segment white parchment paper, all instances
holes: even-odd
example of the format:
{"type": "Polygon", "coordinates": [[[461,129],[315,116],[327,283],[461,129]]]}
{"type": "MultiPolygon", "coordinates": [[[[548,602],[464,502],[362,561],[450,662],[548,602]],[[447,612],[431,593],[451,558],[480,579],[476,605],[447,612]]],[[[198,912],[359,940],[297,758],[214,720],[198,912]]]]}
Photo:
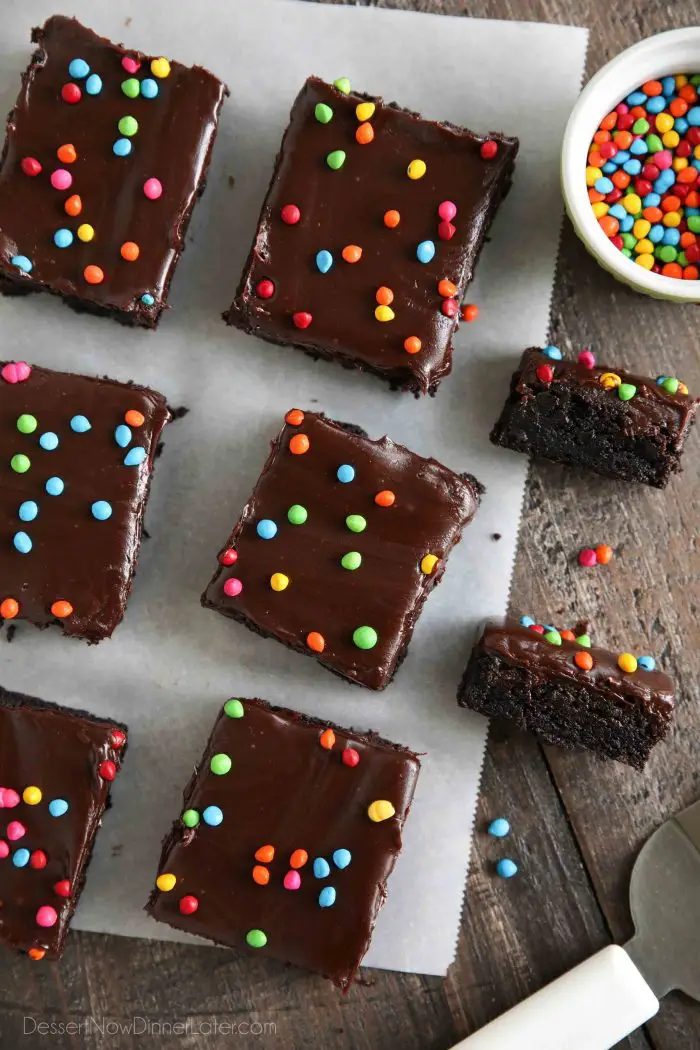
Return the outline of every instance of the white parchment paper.
{"type": "MultiPolygon", "coordinates": [[[[130,747],[98,844],[75,923],[81,929],[139,936],[185,939],[141,911],[154,877],[161,838],[180,807],[181,793],[222,702],[230,695],[257,696],[344,724],[369,729],[427,753],[400,857],[366,962],[373,966],[443,975],[454,957],[487,722],[455,706],[455,693],[476,621],[505,611],[526,469],[526,458],[492,447],[486,438],[507,392],[508,377],[519,349],[545,340],[561,213],[557,157],[565,123],[580,86],[587,35],[584,29],[456,18],[279,0],[199,0],[195,3],[71,0],[68,11],[99,32],[131,46],[206,65],[230,85],[206,194],[195,211],[186,251],[173,284],[170,311],[157,333],[127,330],[108,320],[76,315],[50,296],[0,300],[0,356],[152,385],[191,413],[167,430],[146,519],[148,531],[125,621],[111,639],[93,648],[21,623],[11,646],[0,641],[0,680],[5,686],[121,719],[130,725],[130,747]],[[462,326],[456,340],[455,366],[434,400],[393,393],[381,381],[266,344],[225,327],[219,316],[234,295],[291,103],[306,76],[312,72],[329,79],[347,75],[357,89],[383,95],[432,118],[519,135],[521,146],[513,188],[496,221],[469,298],[481,307],[478,322],[462,326]],[[215,557],[252,488],[285,411],[292,406],[315,408],[438,458],[454,469],[472,471],[488,488],[484,503],[421,617],[407,658],[389,690],[379,695],[344,684],[314,662],[199,606],[199,596],[215,567],[215,557]]],[[[30,53],[29,30],[54,12],[55,0],[4,0],[0,54],[0,112],[10,109],[30,53]]]]}

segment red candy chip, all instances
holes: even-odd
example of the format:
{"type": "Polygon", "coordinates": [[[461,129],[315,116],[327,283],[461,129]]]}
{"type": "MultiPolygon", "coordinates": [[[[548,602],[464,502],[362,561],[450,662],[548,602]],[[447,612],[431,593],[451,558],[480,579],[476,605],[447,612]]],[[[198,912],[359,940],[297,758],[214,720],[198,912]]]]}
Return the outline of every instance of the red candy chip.
{"type": "Polygon", "coordinates": [[[441,311],[446,317],[455,317],[459,309],[459,305],[455,299],[443,299],[441,306],[441,311]]]}
{"type": "Polygon", "coordinates": [[[537,377],[542,383],[548,384],[552,382],[554,377],[554,370],[551,365],[543,364],[537,367],[536,372],[537,377]]]}
{"type": "Polygon", "coordinates": [[[38,176],[42,170],[42,166],[36,158],[32,157],[24,157],[21,161],[21,169],[24,174],[31,177],[38,176]]]}
{"type": "Polygon", "coordinates": [[[456,231],[455,225],[448,221],[441,221],[438,226],[438,235],[440,239],[448,241],[452,239],[456,231]]]}
{"type": "Polygon", "coordinates": [[[82,94],[81,90],[76,83],[66,83],[61,90],[61,96],[64,101],[70,104],[76,104],[81,100],[82,94]]]}
{"type": "Polygon", "coordinates": [[[597,556],[595,550],[588,548],[580,551],[578,555],[578,560],[579,564],[585,567],[591,567],[597,564],[597,556]]]}
{"type": "Polygon", "coordinates": [[[65,898],[69,897],[71,893],[71,885],[69,880],[65,879],[54,884],[53,888],[55,893],[59,896],[65,898]]]}
{"type": "Polygon", "coordinates": [[[219,560],[220,564],[227,566],[235,564],[238,557],[237,551],[233,548],[229,548],[220,553],[219,560]]]}
{"type": "Polygon", "coordinates": [[[198,899],[192,895],[186,895],[181,898],[179,902],[179,909],[182,914],[189,915],[197,911],[199,904],[198,899]]]}
{"type": "Polygon", "coordinates": [[[488,140],[482,144],[480,148],[480,153],[482,158],[487,160],[495,157],[498,151],[498,143],[493,140],[488,140]]]}
{"type": "Polygon", "coordinates": [[[544,626],[537,624],[529,625],[529,629],[539,634],[544,634],[544,626]]]}
{"type": "Polygon", "coordinates": [[[118,750],[122,748],[126,741],[126,734],[121,730],[117,729],[113,729],[110,734],[110,742],[113,748],[118,750]]]}
{"type": "Polygon", "coordinates": [[[29,864],[33,869],[38,870],[45,868],[48,862],[47,855],[41,850],[36,850],[31,853],[29,864]]]}
{"type": "Polygon", "coordinates": [[[295,326],[300,329],[306,329],[312,324],[312,315],[308,312],[299,311],[292,314],[292,319],[295,326]]]}
{"type": "Polygon", "coordinates": [[[115,779],[117,772],[117,768],[114,762],[110,760],[105,760],[99,766],[98,771],[101,777],[106,780],[111,781],[115,779]]]}
{"type": "Polygon", "coordinates": [[[628,111],[623,114],[619,114],[616,126],[618,130],[629,130],[635,122],[635,118],[628,111]]]}
{"type": "Polygon", "coordinates": [[[274,295],[275,289],[274,283],[269,279],[265,278],[258,282],[255,289],[257,296],[264,299],[269,299],[274,295]]]}
{"type": "Polygon", "coordinates": [[[301,215],[300,209],[295,204],[289,204],[282,207],[280,214],[281,219],[285,224],[294,225],[300,221],[301,215]]]}
{"type": "Polygon", "coordinates": [[[352,768],[358,765],[360,761],[360,755],[354,748],[346,747],[342,753],[342,760],[345,765],[352,768]]]}

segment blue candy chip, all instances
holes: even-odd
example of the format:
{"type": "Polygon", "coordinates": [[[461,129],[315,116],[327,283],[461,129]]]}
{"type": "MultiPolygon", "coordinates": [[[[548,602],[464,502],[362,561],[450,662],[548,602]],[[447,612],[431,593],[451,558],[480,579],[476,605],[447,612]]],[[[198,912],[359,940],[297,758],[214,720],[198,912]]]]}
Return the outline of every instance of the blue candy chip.
{"type": "Polygon", "coordinates": [[[112,148],[115,155],[122,157],[127,156],[131,153],[132,147],[131,141],[127,138],[119,138],[114,143],[112,148]]]}
{"type": "Polygon", "coordinates": [[[637,662],[639,668],[645,671],[651,671],[655,670],[656,666],[656,662],[654,658],[650,656],[640,656],[637,662]]]}
{"type": "Polygon", "coordinates": [[[688,110],[685,116],[689,126],[700,126],[700,107],[694,106],[688,110]]]}
{"type": "Polygon", "coordinates": [[[595,181],[594,187],[596,191],[605,194],[612,192],[614,188],[613,182],[608,177],[600,177],[595,181]]]}
{"type": "Polygon", "coordinates": [[[59,444],[59,439],[57,434],[49,431],[42,434],[39,439],[39,443],[42,449],[49,451],[55,450],[59,444]]]}
{"type": "Polygon", "coordinates": [[[511,878],[517,874],[518,870],[517,864],[509,859],[503,859],[498,861],[496,867],[496,871],[499,876],[505,879],[511,878]]]}
{"type": "Polygon", "coordinates": [[[632,230],[634,223],[634,219],[632,215],[627,214],[624,219],[620,219],[620,228],[621,232],[628,232],[632,230]]]}
{"type": "Polygon", "coordinates": [[[419,262],[426,264],[432,260],[436,251],[434,242],[431,240],[427,240],[419,243],[416,249],[416,256],[419,262]]]}
{"type": "Polygon", "coordinates": [[[16,255],[11,258],[11,264],[17,268],[22,272],[29,273],[33,270],[33,265],[30,259],[23,255],[16,255]]]}
{"type": "Polygon", "coordinates": [[[602,171],[606,174],[610,174],[614,173],[617,169],[618,165],[613,161],[608,161],[602,166],[602,171]]]}
{"type": "Polygon", "coordinates": [[[508,835],[510,831],[510,824],[506,819],[501,817],[496,819],[490,823],[487,830],[489,835],[499,838],[502,838],[508,835]]]}
{"type": "Polygon", "coordinates": [[[618,151],[614,158],[619,167],[620,166],[630,159],[631,155],[628,150],[618,150],[618,151]]]}
{"type": "Polygon", "coordinates": [[[63,480],[57,476],[53,476],[47,480],[45,487],[46,493],[52,496],[57,496],[62,494],[65,486],[63,480]]]}
{"type": "Polygon", "coordinates": [[[124,459],[124,466],[137,466],[144,462],[147,454],[145,448],[139,446],[135,446],[128,452],[124,459]]]}
{"type": "Polygon", "coordinates": [[[679,230],[676,228],[663,228],[663,244],[666,245],[675,246],[679,244],[681,235],[679,230]]]}
{"type": "Polygon", "coordinates": [[[623,164],[623,170],[628,174],[634,176],[639,174],[642,169],[641,161],[637,159],[632,159],[623,164]]]}
{"type": "Polygon", "coordinates": [[[70,421],[70,428],[76,433],[85,433],[91,429],[91,424],[87,417],[83,415],[74,415],[70,421]]]}
{"type": "Polygon", "coordinates": [[[667,76],[661,80],[662,88],[662,92],[664,96],[669,97],[675,94],[676,88],[675,77],[671,76],[667,76]]]}
{"type": "Polygon", "coordinates": [[[149,306],[153,306],[155,302],[155,298],[149,293],[143,293],[141,297],[141,301],[144,305],[149,306]]]}
{"type": "Polygon", "coordinates": [[[142,96],[147,99],[152,99],[158,96],[159,90],[157,82],[151,78],[146,78],[141,83],[140,91],[142,96]]]}
{"type": "Polygon", "coordinates": [[[330,873],[330,866],[325,858],[318,857],[314,859],[313,866],[313,870],[314,876],[318,879],[325,879],[330,873]]]}
{"type": "Polygon", "coordinates": [[[66,228],[59,228],[54,234],[53,240],[57,247],[63,249],[71,246],[74,240],[72,232],[66,228]]]}
{"type": "Polygon", "coordinates": [[[34,520],[37,517],[39,509],[36,502],[30,500],[24,502],[20,505],[18,514],[21,520],[25,522],[29,522],[34,520]]]}
{"type": "Polygon", "coordinates": [[[315,259],[317,268],[323,274],[327,273],[333,265],[333,257],[330,251],[324,249],[318,252],[315,259]]]}
{"type": "Polygon", "coordinates": [[[75,58],[69,63],[68,70],[70,77],[76,79],[83,79],[89,75],[90,71],[90,67],[84,59],[80,58],[75,58]]]}
{"type": "Polygon", "coordinates": [[[132,431],[126,424],[121,424],[115,428],[114,436],[116,443],[122,448],[126,448],[130,443],[132,439],[132,431]]]}
{"type": "Polygon", "coordinates": [[[50,800],[48,808],[51,816],[57,818],[63,816],[69,810],[69,805],[67,801],[60,798],[50,800]]]}
{"type": "Polygon", "coordinates": [[[112,506],[108,501],[100,500],[94,502],[91,507],[92,516],[97,520],[102,521],[108,520],[112,514],[112,506]]]}
{"type": "Polygon", "coordinates": [[[28,534],[22,531],[18,531],[13,538],[13,542],[16,550],[22,554],[26,554],[30,552],[33,546],[32,541],[28,534]]]}
{"type": "Polygon", "coordinates": [[[536,621],[529,616],[522,616],[520,619],[521,626],[525,627],[529,627],[535,624],[536,621]]]}
{"type": "Polygon", "coordinates": [[[28,864],[30,857],[30,853],[28,849],[24,848],[20,848],[15,851],[12,857],[12,862],[15,867],[23,867],[28,864]]]}
{"type": "Polygon", "coordinates": [[[637,106],[644,105],[647,99],[647,95],[641,90],[634,91],[625,100],[629,106],[637,106]]]}
{"type": "Polygon", "coordinates": [[[677,131],[679,135],[683,135],[687,132],[689,125],[688,120],[684,117],[676,117],[673,130],[677,131]]]}
{"type": "Polygon", "coordinates": [[[258,536],[263,539],[268,540],[274,538],[278,530],[276,523],[270,519],[261,519],[257,524],[256,529],[258,536]]]}
{"type": "Polygon", "coordinates": [[[664,109],[667,103],[665,98],[662,96],[655,96],[647,100],[646,107],[647,112],[653,114],[658,114],[664,109]]]}
{"type": "Polygon", "coordinates": [[[334,864],[340,869],[344,869],[350,865],[352,858],[350,851],[344,848],[334,850],[332,857],[334,864]]]}
{"type": "Polygon", "coordinates": [[[654,224],[649,231],[646,237],[655,244],[661,243],[664,239],[665,229],[662,224],[654,224]]]}
{"type": "Polygon", "coordinates": [[[543,348],[542,353],[549,358],[553,360],[563,360],[563,355],[560,349],[555,346],[549,345],[543,348]]]}
{"type": "Polygon", "coordinates": [[[224,818],[223,812],[219,806],[211,805],[205,808],[202,813],[202,818],[207,825],[214,826],[219,826],[222,822],[224,818]]]}
{"type": "Polygon", "coordinates": [[[343,464],[338,467],[336,474],[338,480],[343,483],[349,483],[353,481],[355,477],[355,468],[349,464],[343,464]]]}
{"type": "Polygon", "coordinates": [[[336,899],[336,890],[331,886],[325,886],[319,894],[318,903],[323,908],[334,906],[336,899]]]}
{"type": "Polygon", "coordinates": [[[97,74],[92,74],[87,78],[85,85],[86,93],[92,96],[98,95],[102,90],[103,85],[102,80],[97,74]]]}

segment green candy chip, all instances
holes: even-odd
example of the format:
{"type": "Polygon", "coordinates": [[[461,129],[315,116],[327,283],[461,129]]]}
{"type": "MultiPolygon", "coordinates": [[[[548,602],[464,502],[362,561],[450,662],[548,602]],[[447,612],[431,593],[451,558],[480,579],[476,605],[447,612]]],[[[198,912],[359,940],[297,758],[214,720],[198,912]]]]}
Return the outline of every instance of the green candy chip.
{"type": "Polygon", "coordinates": [[[302,525],[307,521],[308,515],[306,508],[301,505],[295,504],[290,507],[287,512],[287,517],[289,522],[294,525],[302,525]]]}
{"type": "Polygon", "coordinates": [[[362,562],[362,557],[360,553],[356,551],[350,551],[341,558],[341,566],[347,570],[353,571],[359,568],[362,562]]]}
{"type": "Polygon", "coordinates": [[[346,152],[342,150],[334,150],[328,154],[326,160],[329,167],[333,170],[338,170],[342,168],[346,159],[346,152]]]}
{"type": "Polygon", "coordinates": [[[255,948],[263,948],[267,943],[268,937],[261,929],[251,929],[246,935],[246,941],[249,946],[255,948]]]}
{"type": "Polygon", "coordinates": [[[197,810],[193,809],[187,809],[182,814],[181,820],[186,827],[191,828],[197,827],[200,822],[200,816],[197,810]]]}
{"type": "Polygon", "coordinates": [[[229,773],[232,767],[232,762],[230,757],[222,752],[213,756],[210,761],[210,768],[211,772],[217,775],[225,775],[229,773]]]}
{"type": "Polygon", "coordinates": [[[559,632],[555,630],[546,632],[543,638],[551,644],[558,646],[562,645],[562,640],[561,636],[559,632]]]}
{"type": "Polygon", "coordinates": [[[232,698],[227,701],[224,706],[224,712],[228,717],[236,719],[244,717],[244,708],[240,699],[232,698]]]}
{"type": "Polygon", "coordinates": [[[25,473],[30,469],[31,463],[29,457],[24,454],[15,454],[12,458],[10,462],[12,470],[21,474],[25,473]]]}
{"type": "Polygon", "coordinates": [[[333,117],[333,111],[331,107],[324,103],[318,103],[315,107],[314,113],[315,119],[323,124],[329,124],[333,117]]]}
{"type": "Polygon", "coordinates": [[[120,119],[118,123],[118,129],[121,135],[128,137],[132,137],[137,133],[139,125],[137,120],[132,116],[125,116],[120,119]]]}
{"type": "Polygon", "coordinates": [[[591,648],[591,640],[588,634],[583,634],[580,636],[576,637],[575,641],[581,646],[585,648],[591,648]]]}
{"type": "Polygon", "coordinates": [[[333,81],[333,85],[337,90],[346,95],[350,94],[351,88],[350,80],[346,77],[342,77],[333,81]]]}
{"type": "Polygon", "coordinates": [[[345,522],[347,527],[351,532],[360,533],[366,529],[367,525],[366,519],[362,515],[352,514],[346,517],[345,522]]]}
{"type": "Polygon", "coordinates": [[[353,641],[356,647],[363,650],[368,650],[373,648],[377,645],[378,637],[377,633],[372,627],[366,626],[360,626],[353,633],[353,641]]]}
{"type": "Polygon", "coordinates": [[[16,426],[19,432],[25,434],[31,434],[37,429],[38,423],[36,417],[30,414],[23,414],[18,417],[16,426]]]}
{"type": "Polygon", "coordinates": [[[617,387],[617,391],[619,399],[625,401],[631,400],[637,394],[637,388],[633,384],[623,383],[617,387]]]}
{"type": "Polygon", "coordinates": [[[121,87],[122,92],[128,97],[133,99],[139,96],[140,92],[140,82],[135,78],[130,78],[122,82],[121,87]]]}

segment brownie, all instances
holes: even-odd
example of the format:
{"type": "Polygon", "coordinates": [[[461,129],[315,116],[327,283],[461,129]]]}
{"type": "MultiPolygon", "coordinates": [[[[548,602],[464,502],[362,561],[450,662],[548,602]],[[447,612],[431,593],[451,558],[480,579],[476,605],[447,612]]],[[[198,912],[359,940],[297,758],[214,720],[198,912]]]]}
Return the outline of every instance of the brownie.
{"type": "Polygon", "coordinates": [[[656,670],[652,656],[635,657],[629,653],[618,654],[592,645],[588,635],[576,635],[572,630],[559,631],[548,625],[535,624],[529,616],[507,621],[503,624],[487,623],[471,654],[458,693],[459,704],[486,715],[510,720],[521,729],[533,731],[546,741],[570,749],[583,748],[642,770],[653,747],[669,733],[673,719],[675,691],[671,678],[656,670]]]}
{"type": "Polygon", "coordinates": [[[489,438],[494,444],[558,462],[587,468],[605,476],[644,483],[659,488],[666,486],[672,474],[680,471],[684,442],[700,402],[688,394],[687,387],[674,377],[660,376],[656,379],[636,375],[616,366],[588,364],[594,360],[589,351],[581,352],[578,361],[565,361],[558,348],[549,346],[544,349],[530,348],[524,351],[519,365],[512,377],[510,394],[489,438]]]}
{"type": "Polygon", "coordinates": [[[46,289],[76,309],[111,316],[122,323],[154,329],[167,302],[170,283],[181,252],[194,203],[203,190],[220,109],[228,89],[206,70],[124,49],[69,18],[56,15],[31,33],[38,47],[23,78],[19,96],[7,123],[7,137],[0,165],[0,291],[11,295],[46,289]]]}
{"type": "Polygon", "coordinates": [[[154,919],[233,948],[248,948],[323,974],[344,990],[349,986],[369,946],[378,913],[386,897],[386,884],[402,847],[401,833],[411,802],[421,763],[415,754],[372,733],[361,734],[258,700],[230,699],[220,713],[201,760],[184,792],[183,812],[164,841],[156,885],[145,908],[154,919]]]}
{"type": "Polygon", "coordinates": [[[290,344],[310,354],[379,375],[396,387],[418,394],[435,393],[441,379],[451,371],[453,335],[459,320],[459,302],[469,282],[489,226],[509,186],[519,141],[499,134],[479,135],[451,124],[434,122],[378,98],[352,92],[344,77],[331,85],[310,76],[295,101],[258,224],[258,230],[234,302],[225,317],[228,323],[276,344],[290,344]]]}
{"type": "Polygon", "coordinates": [[[86,870],[109,797],[110,786],[119,770],[126,745],[126,725],[6,690],[0,686],[0,902],[1,908],[0,943],[37,959],[58,959],[85,881],[86,870]]]}
{"type": "Polygon", "coordinates": [[[171,414],[161,393],[134,384],[58,372],[20,362],[9,362],[0,367],[0,462],[4,476],[0,494],[0,620],[24,619],[38,626],[60,623],[65,634],[96,642],[111,635],[123,616],[137,561],[143,521],[159,437],[171,414]]]}
{"type": "Polygon", "coordinates": [[[321,414],[293,409],[287,415],[252,495],[219,557],[219,565],[202,599],[204,605],[245,624],[254,631],[312,656],[340,676],[373,689],[383,689],[391,680],[404,655],[425,599],[442,577],[447,557],[477,510],[483,488],[471,475],[457,475],[436,461],[419,456],[386,438],[372,442],[360,429],[329,420],[321,414]]]}

